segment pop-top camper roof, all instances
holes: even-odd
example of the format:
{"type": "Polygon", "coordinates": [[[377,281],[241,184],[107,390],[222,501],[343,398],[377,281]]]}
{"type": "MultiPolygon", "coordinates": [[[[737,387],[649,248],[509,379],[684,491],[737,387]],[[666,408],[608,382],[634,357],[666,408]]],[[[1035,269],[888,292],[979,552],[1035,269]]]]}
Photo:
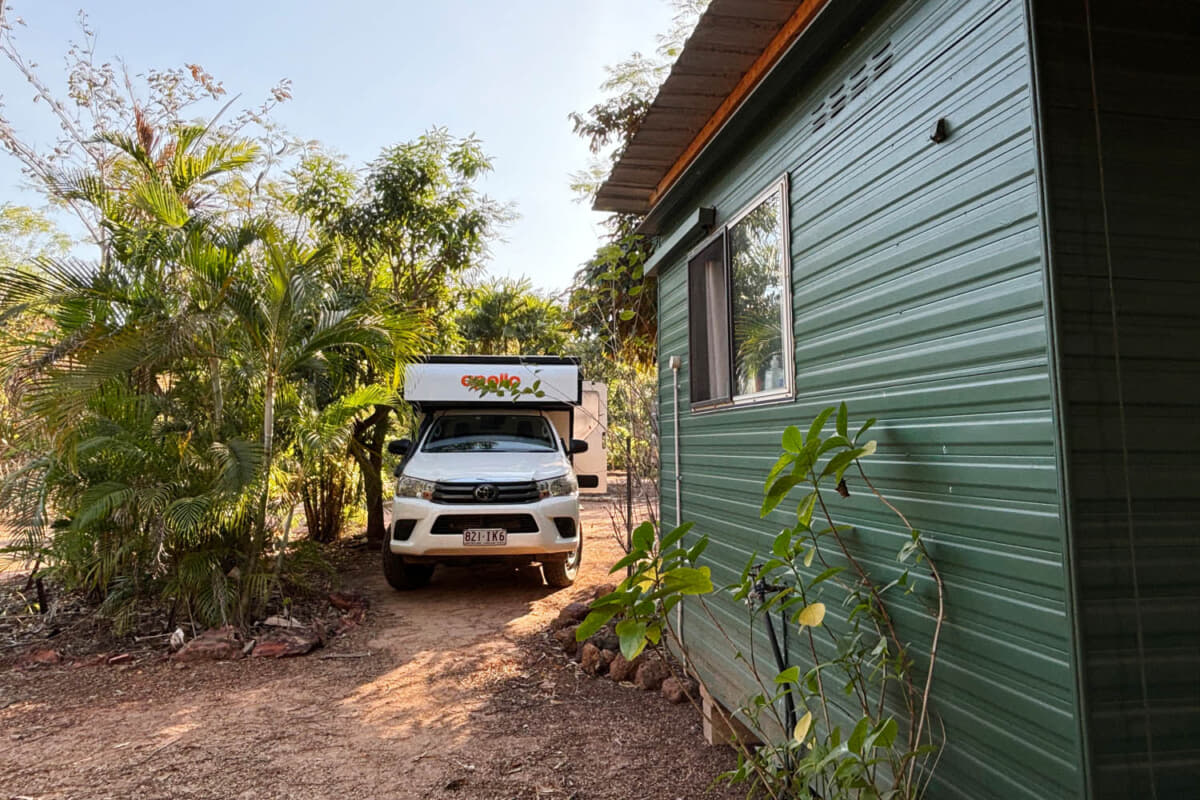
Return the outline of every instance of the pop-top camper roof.
{"type": "Polygon", "coordinates": [[[546,356],[439,356],[429,356],[407,367],[403,391],[404,399],[421,409],[473,406],[511,407],[515,404],[525,408],[564,409],[579,405],[582,397],[582,380],[577,358],[546,356]],[[478,390],[474,378],[481,378],[491,390],[485,393],[478,390]],[[528,389],[536,387],[537,394],[521,393],[520,389],[528,389]]]}

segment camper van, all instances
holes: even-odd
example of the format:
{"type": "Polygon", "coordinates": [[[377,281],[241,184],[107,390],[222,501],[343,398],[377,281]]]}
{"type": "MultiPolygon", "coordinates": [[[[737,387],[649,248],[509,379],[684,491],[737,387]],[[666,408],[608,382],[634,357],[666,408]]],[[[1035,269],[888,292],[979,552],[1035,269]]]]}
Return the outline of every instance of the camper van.
{"type": "Polygon", "coordinates": [[[417,409],[419,422],[414,437],[389,442],[388,451],[403,458],[395,470],[396,482],[392,519],[383,550],[383,571],[389,583],[396,589],[413,589],[428,583],[438,563],[466,564],[497,560],[515,565],[540,564],[546,583],[557,588],[572,585],[582,560],[583,538],[579,507],[579,489],[598,486],[604,473],[577,474],[575,458],[593,448],[589,442],[576,436],[577,418],[583,409],[584,388],[577,359],[555,357],[488,357],[432,356],[406,368],[404,398],[417,409]]]}

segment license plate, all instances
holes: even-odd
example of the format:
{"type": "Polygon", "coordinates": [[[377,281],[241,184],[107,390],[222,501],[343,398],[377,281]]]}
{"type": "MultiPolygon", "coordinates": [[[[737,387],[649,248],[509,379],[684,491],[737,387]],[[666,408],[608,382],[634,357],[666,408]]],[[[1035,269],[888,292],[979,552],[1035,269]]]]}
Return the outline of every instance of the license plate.
{"type": "Polygon", "coordinates": [[[470,528],[463,531],[463,541],[464,545],[506,545],[507,541],[507,530],[503,528],[470,528]]]}

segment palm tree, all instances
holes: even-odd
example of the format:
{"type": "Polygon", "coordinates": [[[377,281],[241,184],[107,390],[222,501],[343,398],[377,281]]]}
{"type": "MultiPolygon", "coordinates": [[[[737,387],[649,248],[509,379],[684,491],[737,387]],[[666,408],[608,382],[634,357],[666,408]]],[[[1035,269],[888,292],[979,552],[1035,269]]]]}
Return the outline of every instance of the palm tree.
{"type": "MultiPolygon", "coordinates": [[[[235,175],[254,158],[254,147],[240,142],[206,142],[207,128],[182,128],[161,139],[139,125],[137,137],[105,136],[115,153],[104,180],[89,174],[60,176],[59,190],[100,208],[106,233],[98,265],[65,258],[0,270],[0,323],[19,315],[42,314],[48,322],[22,337],[8,337],[0,348],[3,368],[25,381],[23,403],[32,450],[25,464],[6,479],[0,497],[17,504],[30,552],[50,559],[59,576],[122,608],[153,590],[209,622],[242,621],[265,600],[271,577],[262,565],[269,533],[267,511],[272,493],[290,482],[276,478],[280,433],[289,445],[296,431],[297,397],[351,363],[370,362],[386,374],[399,357],[413,354],[418,346],[413,320],[348,289],[330,267],[328,252],[289,240],[268,222],[239,219],[221,199],[222,179],[235,175]]],[[[349,389],[343,381],[315,407],[330,405],[349,389]]],[[[321,459],[327,452],[313,449],[306,458],[321,459]]]]}

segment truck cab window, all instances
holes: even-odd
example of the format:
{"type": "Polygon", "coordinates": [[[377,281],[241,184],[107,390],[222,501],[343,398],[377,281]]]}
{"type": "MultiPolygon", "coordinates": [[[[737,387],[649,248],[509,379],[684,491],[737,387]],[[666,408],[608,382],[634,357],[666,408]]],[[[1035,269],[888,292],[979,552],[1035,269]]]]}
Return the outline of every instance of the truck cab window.
{"type": "Polygon", "coordinates": [[[424,442],[423,451],[431,453],[464,452],[553,452],[556,448],[556,439],[545,419],[539,416],[526,416],[491,414],[472,414],[441,417],[432,425],[424,442]]]}

